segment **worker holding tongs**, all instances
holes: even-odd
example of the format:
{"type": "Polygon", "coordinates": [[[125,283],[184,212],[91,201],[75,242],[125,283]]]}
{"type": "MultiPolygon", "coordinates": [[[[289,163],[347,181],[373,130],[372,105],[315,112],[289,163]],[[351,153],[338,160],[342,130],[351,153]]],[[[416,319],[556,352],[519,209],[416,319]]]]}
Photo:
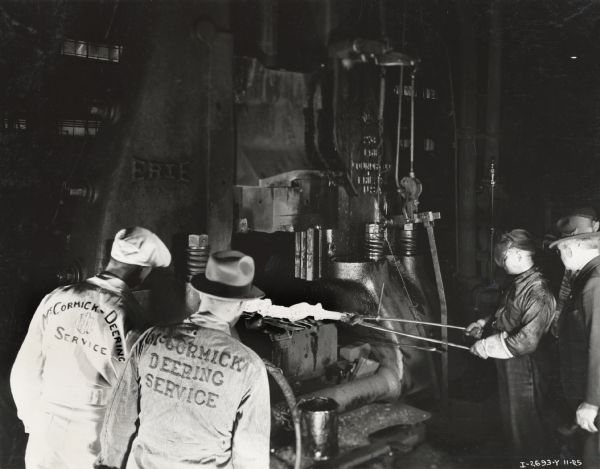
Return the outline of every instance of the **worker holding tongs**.
{"type": "Polygon", "coordinates": [[[555,451],[552,429],[548,422],[549,406],[545,396],[547,384],[543,370],[547,362],[546,353],[546,341],[551,339],[547,334],[551,324],[556,303],[547,281],[534,263],[536,247],[532,237],[526,230],[515,229],[502,235],[494,250],[494,262],[514,278],[503,296],[495,315],[478,320],[467,327],[465,334],[478,339],[471,348],[471,353],[484,359],[496,358],[501,418],[506,436],[512,446],[514,456],[521,460],[548,459],[555,451]]]}

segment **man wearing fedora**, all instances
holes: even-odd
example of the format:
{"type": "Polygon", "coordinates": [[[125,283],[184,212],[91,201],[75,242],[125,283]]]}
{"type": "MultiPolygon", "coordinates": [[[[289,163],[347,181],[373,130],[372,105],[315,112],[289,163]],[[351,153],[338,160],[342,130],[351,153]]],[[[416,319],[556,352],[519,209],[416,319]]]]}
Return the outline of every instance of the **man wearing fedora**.
{"type": "Polygon", "coordinates": [[[102,449],[96,466],[135,469],[159,468],[180,469],[195,467],[265,469],[269,466],[270,405],[268,379],[264,363],[255,353],[232,336],[231,331],[244,309],[245,303],[265,295],[252,284],[255,269],[253,258],[237,251],[219,251],[209,257],[205,273],[192,277],[191,284],[199,292],[200,305],[190,317],[175,326],[151,328],[142,335],[135,346],[114,395],[105,419],[101,440],[102,449]]]}
{"type": "Polygon", "coordinates": [[[514,276],[510,285],[507,289],[494,316],[478,320],[467,327],[466,334],[480,339],[470,348],[473,354],[485,359],[492,358],[496,359],[501,418],[506,436],[512,448],[513,455],[518,458],[543,459],[550,457],[552,447],[550,426],[546,419],[548,404],[546,398],[547,383],[543,371],[547,362],[547,348],[545,336],[550,326],[555,306],[555,300],[550,290],[548,283],[534,262],[536,245],[530,233],[521,229],[515,229],[502,235],[494,249],[494,261],[510,275],[514,276]]]}
{"type": "Polygon", "coordinates": [[[584,232],[564,237],[551,244],[551,248],[558,248],[566,269],[575,272],[571,292],[558,322],[561,378],[565,395],[575,421],[581,429],[579,441],[581,446],[575,450],[583,457],[585,467],[600,468],[600,460],[598,434],[598,410],[600,406],[600,232],[584,232]]]}
{"type": "Polygon", "coordinates": [[[80,283],[58,288],[45,297],[35,312],[11,372],[11,387],[18,413],[29,436],[25,457],[26,469],[91,468],[99,452],[99,435],[107,404],[112,390],[124,368],[131,347],[140,333],[132,327],[143,322],[143,314],[130,289],[140,284],[154,267],[166,267],[171,263],[170,251],[155,234],[141,227],[121,229],[116,235],[111,250],[111,259],[103,272],[80,283]]]}
{"type": "MultiPolygon", "coordinates": [[[[560,239],[561,238],[583,233],[597,232],[600,226],[595,208],[586,207],[574,209],[574,210],[566,216],[559,219],[556,224],[560,239]]],[[[560,315],[565,304],[570,295],[573,280],[575,272],[565,268],[557,298],[557,306],[551,330],[554,335],[558,337],[558,324],[560,315]]]]}

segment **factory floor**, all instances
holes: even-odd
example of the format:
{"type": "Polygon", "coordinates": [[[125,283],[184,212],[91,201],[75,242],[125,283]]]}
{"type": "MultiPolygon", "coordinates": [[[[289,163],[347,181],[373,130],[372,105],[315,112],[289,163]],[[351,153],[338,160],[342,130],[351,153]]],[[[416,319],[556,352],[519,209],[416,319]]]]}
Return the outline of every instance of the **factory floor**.
{"type": "Polygon", "coordinates": [[[431,413],[432,417],[426,423],[427,432],[424,442],[408,453],[396,455],[388,467],[407,469],[506,469],[519,467],[518,462],[509,460],[507,448],[502,431],[499,412],[495,365],[490,361],[481,360],[469,355],[450,353],[450,373],[449,400],[448,406],[444,408],[439,401],[428,399],[415,399],[407,398],[408,403],[431,413]]]}
{"type": "Polygon", "coordinates": [[[410,396],[405,399],[405,403],[429,413],[431,417],[426,423],[425,437],[423,441],[405,452],[397,451],[392,455],[356,467],[379,469],[508,469],[519,467],[519,463],[508,459],[508,451],[502,432],[497,397],[496,371],[493,362],[481,360],[469,355],[450,353],[450,381],[448,405],[445,409],[437,398],[410,396]]]}

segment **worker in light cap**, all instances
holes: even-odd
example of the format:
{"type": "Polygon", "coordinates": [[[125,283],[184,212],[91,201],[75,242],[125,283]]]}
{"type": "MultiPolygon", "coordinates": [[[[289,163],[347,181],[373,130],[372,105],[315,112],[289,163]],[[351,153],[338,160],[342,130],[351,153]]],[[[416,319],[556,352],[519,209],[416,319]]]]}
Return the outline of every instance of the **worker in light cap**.
{"type": "Polygon", "coordinates": [[[198,291],[201,300],[197,309],[189,318],[174,326],[151,328],[142,335],[133,349],[106,416],[101,439],[102,450],[96,467],[139,469],[163,468],[180,469],[203,467],[244,469],[267,469],[269,464],[270,404],[268,381],[264,363],[253,351],[231,336],[231,329],[238,320],[247,302],[263,297],[263,292],[252,285],[255,267],[252,258],[238,251],[219,251],[209,257],[205,273],[194,276],[190,283],[198,291]]]}
{"type": "Polygon", "coordinates": [[[129,290],[141,283],[154,267],[167,267],[171,261],[170,252],[160,239],[146,228],[135,227],[120,230],[115,237],[108,266],[103,272],[80,283],[57,288],[45,297],[35,312],[11,372],[11,387],[18,413],[29,436],[25,457],[26,469],[92,468],[99,451],[99,433],[112,388],[121,374],[133,342],[141,332],[132,330],[132,324],[142,316],[141,308],[129,290]]]}
{"type": "Polygon", "coordinates": [[[544,400],[547,383],[542,372],[547,362],[544,338],[550,326],[555,306],[555,300],[550,290],[548,283],[534,263],[535,243],[530,233],[521,229],[515,229],[502,235],[494,250],[494,261],[514,278],[506,291],[494,316],[478,320],[467,327],[467,334],[480,339],[470,348],[473,354],[485,359],[496,358],[501,414],[504,430],[516,458],[523,460],[548,458],[552,447],[552,430],[546,420],[546,410],[549,404],[544,400]]]}

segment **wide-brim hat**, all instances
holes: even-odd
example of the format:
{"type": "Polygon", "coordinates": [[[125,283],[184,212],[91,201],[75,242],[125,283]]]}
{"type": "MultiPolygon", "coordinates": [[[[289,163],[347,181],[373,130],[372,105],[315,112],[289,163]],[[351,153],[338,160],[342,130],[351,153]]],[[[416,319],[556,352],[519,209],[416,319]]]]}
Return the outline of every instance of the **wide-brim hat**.
{"type": "Polygon", "coordinates": [[[213,253],[209,257],[206,267],[205,273],[195,275],[191,280],[191,285],[197,290],[207,295],[221,299],[240,300],[261,298],[265,296],[264,292],[252,284],[254,277],[255,267],[253,258],[238,251],[227,250],[213,253]]]}
{"type": "Polygon", "coordinates": [[[561,238],[577,234],[595,231],[594,228],[594,224],[598,219],[595,209],[588,207],[582,207],[574,210],[566,216],[562,217],[557,221],[556,226],[560,234],[561,238]]]}
{"type": "Polygon", "coordinates": [[[567,243],[572,241],[576,241],[600,238],[600,232],[584,232],[586,233],[581,233],[569,236],[562,237],[550,244],[549,248],[553,249],[557,247],[562,243],[567,243]]]}

